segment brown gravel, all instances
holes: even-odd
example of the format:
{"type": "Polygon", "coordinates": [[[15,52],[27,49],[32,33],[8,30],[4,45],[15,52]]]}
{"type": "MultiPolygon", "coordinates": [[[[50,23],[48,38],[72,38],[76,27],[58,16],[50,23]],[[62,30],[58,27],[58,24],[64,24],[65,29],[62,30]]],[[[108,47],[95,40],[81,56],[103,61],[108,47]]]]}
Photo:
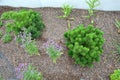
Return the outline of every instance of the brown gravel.
{"type": "MultiPolygon", "coordinates": [[[[98,63],[94,63],[94,68],[82,67],[79,65],[74,64],[74,60],[67,54],[67,50],[65,47],[64,52],[64,53],[59,59],[57,62],[57,64],[53,64],[51,60],[47,54],[41,49],[42,44],[50,38],[54,39],[55,41],[59,43],[64,47],[66,46],[63,43],[65,42],[63,36],[64,32],[67,31],[67,24],[66,20],[57,18],[58,16],[62,15],[61,9],[57,8],[38,8],[36,9],[32,9],[39,12],[42,14],[42,17],[46,27],[45,28],[43,32],[43,35],[37,40],[37,44],[40,50],[41,54],[41,56],[30,56],[26,53],[25,52],[14,40],[9,43],[5,44],[0,40],[0,52],[4,53],[4,54],[7,58],[14,66],[15,68],[18,64],[19,63],[31,63],[43,74],[46,79],[47,80],[90,80],[109,80],[109,76],[113,71],[115,69],[120,68],[120,64],[117,61],[117,55],[113,54],[116,50],[113,44],[114,43],[118,43],[120,42],[119,39],[120,35],[117,33],[117,29],[114,24],[116,22],[114,21],[117,17],[118,20],[120,17],[120,12],[110,12],[98,11],[96,14],[96,16],[91,18],[92,19],[95,21],[95,26],[103,31],[104,31],[104,37],[106,41],[103,47],[104,51],[104,52],[101,57],[101,61],[98,63]]],[[[87,12],[86,10],[74,9],[73,8],[72,14],[69,16],[72,17],[76,20],[72,21],[71,22],[71,27],[72,29],[76,27],[77,25],[82,24],[88,25],[90,22],[90,20],[82,16],[86,16],[87,12]]],[[[0,7],[0,14],[1,14],[6,11],[19,9],[21,8],[2,7],[0,7]]],[[[4,78],[8,77],[9,76],[4,76],[4,78]]],[[[1,61],[0,66],[2,63],[1,61]]]]}

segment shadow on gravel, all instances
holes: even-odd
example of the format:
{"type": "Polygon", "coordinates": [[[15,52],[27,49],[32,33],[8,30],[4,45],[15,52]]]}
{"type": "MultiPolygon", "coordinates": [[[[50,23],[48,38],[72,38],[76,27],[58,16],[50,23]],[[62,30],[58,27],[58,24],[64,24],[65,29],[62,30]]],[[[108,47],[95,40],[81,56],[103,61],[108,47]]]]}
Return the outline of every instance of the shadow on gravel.
{"type": "Polygon", "coordinates": [[[0,75],[3,76],[4,79],[6,80],[19,80],[17,79],[16,79],[15,74],[15,70],[14,72],[15,69],[13,65],[12,64],[2,52],[0,52],[0,64],[2,61],[2,65],[0,65],[0,75]]]}

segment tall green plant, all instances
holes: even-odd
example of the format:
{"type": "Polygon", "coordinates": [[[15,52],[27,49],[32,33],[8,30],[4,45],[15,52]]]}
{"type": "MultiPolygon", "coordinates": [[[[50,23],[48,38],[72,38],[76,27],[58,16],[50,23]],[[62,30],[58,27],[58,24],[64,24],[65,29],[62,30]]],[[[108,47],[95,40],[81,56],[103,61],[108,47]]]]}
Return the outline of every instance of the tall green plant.
{"type": "Polygon", "coordinates": [[[70,15],[72,11],[73,7],[67,4],[64,4],[62,7],[63,16],[59,16],[59,18],[68,18],[70,15]]]}
{"type": "Polygon", "coordinates": [[[75,29],[67,31],[64,35],[64,36],[66,40],[66,45],[68,48],[68,54],[74,58],[76,64],[78,64],[82,66],[93,66],[93,62],[100,61],[100,55],[101,55],[103,51],[102,47],[104,42],[103,33],[102,31],[97,28],[93,28],[95,27],[93,25],[89,25],[86,27],[82,26],[84,25],[80,25],[75,28],[75,29]]]}
{"type": "Polygon", "coordinates": [[[120,20],[119,22],[116,18],[115,20],[115,25],[118,29],[118,33],[120,33],[120,20]]]}
{"type": "Polygon", "coordinates": [[[89,18],[94,15],[94,9],[98,6],[100,5],[100,1],[98,0],[86,0],[86,2],[89,7],[88,11],[89,15],[87,17],[89,18]]]}
{"type": "Polygon", "coordinates": [[[67,20],[67,24],[68,30],[70,30],[71,24],[70,25],[70,20],[74,20],[74,18],[69,18],[70,15],[72,11],[73,7],[67,4],[64,4],[62,7],[63,16],[59,16],[59,18],[65,18],[67,20]]]}

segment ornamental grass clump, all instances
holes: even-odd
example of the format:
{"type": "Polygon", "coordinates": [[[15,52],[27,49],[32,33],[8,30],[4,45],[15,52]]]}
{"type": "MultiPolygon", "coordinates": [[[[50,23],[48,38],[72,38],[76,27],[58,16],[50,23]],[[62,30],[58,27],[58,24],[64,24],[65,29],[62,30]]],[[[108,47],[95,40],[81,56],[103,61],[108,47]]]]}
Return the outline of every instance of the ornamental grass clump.
{"type": "Polygon", "coordinates": [[[32,10],[20,10],[18,11],[14,11],[4,12],[1,16],[1,20],[10,20],[6,25],[6,31],[7,33],[14,32],[16,35],[20,32],[22,32],[22,29],[24,26],[29,34],[30,32],[33,39],[36,38],[38,38],[41,34],[44,27],[44,25],[40,14],[32,10]]]}
{"type": "Polygon", "coordinates": [[[62,53],[63,55],[62,51],[62,47],[56,43],[51,39],[50,39],[45,43],[43,44],[42,49],[43,47],[46,51],[46,52],[52,60],[54,64],[55,62],[56,64],[57,59],[61,56],[62,53]]]}
{"type": "Polygon", "coordinates": [[[82,66],[88,66],[92,67],[93,66],[93,62],[98,61],[100,61],[100,55],[101,55],[103,51],[102,47],[105,40],[104,40],[103,36],[103,32],[97,28],[94,28],[93,25],[89,25],[86,27],[82,26],[84,25],[80,25],[76,27],[76,28],[65,33],[64,36],[66,40],[66,45],[68,48],[68,54],[74,58],[76,64],[78,64],[82,66]]]}

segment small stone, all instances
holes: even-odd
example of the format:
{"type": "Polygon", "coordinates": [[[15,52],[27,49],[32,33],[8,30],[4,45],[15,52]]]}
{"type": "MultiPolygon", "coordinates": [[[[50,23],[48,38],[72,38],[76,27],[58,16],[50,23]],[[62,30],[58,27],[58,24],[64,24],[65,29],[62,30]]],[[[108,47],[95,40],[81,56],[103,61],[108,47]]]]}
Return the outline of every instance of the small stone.
{"type": "Polygon", "coordinates": [[[86,80],[84,79],[79,79],[82,80],[86,80]]]}
{"type": "Polygon", "coordinates": [[[120,28],[118,31],[119,35],[120,33],[120,28]]]}

